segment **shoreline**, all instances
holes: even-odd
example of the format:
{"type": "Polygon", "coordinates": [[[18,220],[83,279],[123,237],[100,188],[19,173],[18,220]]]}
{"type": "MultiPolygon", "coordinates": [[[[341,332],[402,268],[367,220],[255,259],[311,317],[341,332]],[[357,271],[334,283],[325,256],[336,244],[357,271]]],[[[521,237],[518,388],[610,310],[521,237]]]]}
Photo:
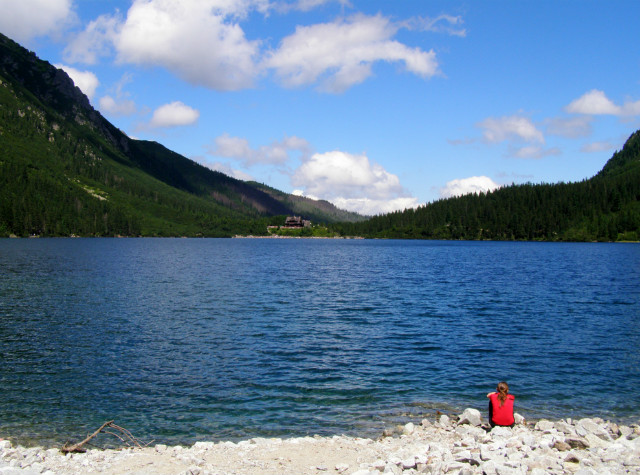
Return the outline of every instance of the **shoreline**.
{"type": "Polygon", "coordinates": [[[458,416],[439,415],[435,420],[427,419],[388,430],[377,439],[339,435],[286,438],[253,438],[237,442],[197,442],[190,446],[168,446],[163,444],[133,449],[91,449],[86,452],[64,455],[56,448],[13,446],[9,440],[0,440],[0,474],[25,474],[67,475],[100,473],[107,475],[123,474],[174,475],[309,475],[332,474],[359,475],[407,475],[423,473],[482,474],[598,474],[602,473],[623,474],[640,472],[640,424],[621,425],[598,418],[547,420],[528,423],[520,416],[514,428],[498,427],[491,429],[484,427],[481,413],[475,409],[467,409],[458,416]]]}

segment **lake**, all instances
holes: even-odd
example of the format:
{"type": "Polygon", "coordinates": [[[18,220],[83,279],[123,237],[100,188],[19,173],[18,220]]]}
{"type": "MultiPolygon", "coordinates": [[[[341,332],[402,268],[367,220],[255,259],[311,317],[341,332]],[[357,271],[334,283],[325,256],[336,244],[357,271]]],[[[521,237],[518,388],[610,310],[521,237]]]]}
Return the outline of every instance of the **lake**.
{"type": "Polygon", "coordinates": [[[640,244],[259,239],[5,239],[0,240],[0,435],[25,444],[51,445],[82,437],[112,418],[142,440],[172,444],[257,437],[343,434],[377,436],[387,426],[474,407],[486,412],[486,393],[506,379],[516,397],[516,411],[529,419],[597,416],[622,422],[639,421],[640,409],[640,244]]]}

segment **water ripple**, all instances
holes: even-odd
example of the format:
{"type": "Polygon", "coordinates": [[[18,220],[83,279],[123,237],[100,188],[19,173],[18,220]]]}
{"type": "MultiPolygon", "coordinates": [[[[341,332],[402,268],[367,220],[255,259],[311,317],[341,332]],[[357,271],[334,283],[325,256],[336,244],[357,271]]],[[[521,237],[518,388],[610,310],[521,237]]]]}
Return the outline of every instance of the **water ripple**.
{"type": "Polygon", "coordinates": [[[529,418],[595,415],[622,420],[638,417],[640,376],[640,245],[604,244],[494,243],[282,240],[42,239],[0,241],[0,415],[5,433],[24,443],[59,444],[112,418],[142,438],[171,443],[264,436],[344,433],[376,435],[387,425],[433,413],[455,411],[466,406],[485,408],[487,392],[501,379],[509,380],[520,412],[529,418]]]}

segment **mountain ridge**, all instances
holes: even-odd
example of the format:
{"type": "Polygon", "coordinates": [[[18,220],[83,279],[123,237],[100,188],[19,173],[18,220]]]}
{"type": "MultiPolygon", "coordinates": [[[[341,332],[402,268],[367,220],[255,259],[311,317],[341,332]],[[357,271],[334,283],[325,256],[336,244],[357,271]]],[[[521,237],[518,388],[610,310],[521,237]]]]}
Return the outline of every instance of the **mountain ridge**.
{"type": "Polygon", "coordinates": [[[486,193],[477,193],[440,200],[411,209],[374,217],[363,223],[342,223],[333,227],[337,232],[371,238],[426,239],[575,241],[638,241],[640,237],[640,130],[631,134],[622,149],[614,153],[597,174],[580,182],[547,184],[527,184],[506,186],[486,193]]]}
{"type": "MultiPolygon", "coordinates": [[[[6,187],[0,195],[0,234],[81,235],[191,235],[226,236],[249,231],[263,235],[271,218],[299,213],[297,207],[288,205],[284,191],[276,197],[251,184],[209,169],[155,142],[131,139],[101,115],[64,71],[56,68],[5,36],[0,35],[0,78],[1,108],[0,139],[3,151],[1,161],[6,187]],[[73,221],[89,220],[88,213],[97,221],[98,214],[107,215],[105,226],[74,225],[73,221]],[[118,225],[111,219],[116,215],[128,222],[129,226],[118,225]],[[185,203],[189,203],[192,224],[183,214],[185,203]],[[51,227],[52,220],[63,217],[67,224],[51,227]],[[10,174],[21,175],[25,180],[11,180],[10,174]],[[51,200],[40,200],[42,192],[49,195],[51,200]],[[99,191],[92,194],[86,193],[86,187],[99,191]],[[159,195],[165,197],[165,206],[160,205],[159,195]]],[[[305,217],[315,220],[331,220],[323,204],[319,207],[307,206],[305,217]]]]}
{"type": "Polygon", "coordinates": [[[511,185],[489,192],[439,200],[419,207],[368,218],[339,209],[328,202],[288,194],[264,184],[242,181],[205,167],[155,142],[131,139],[101,115],[68,75],[6,37],[0,34],[0,220],[0,236],[70,236],[196,236],[227,237],[235,235],[266,235],[268,226],[282,224],[286,215],[298,215],[325,223],[338,235],[376,238],[583,241],[639,240],[640,234],[640,131],[636,131],[594,177],[573,183],[511,185]]]}

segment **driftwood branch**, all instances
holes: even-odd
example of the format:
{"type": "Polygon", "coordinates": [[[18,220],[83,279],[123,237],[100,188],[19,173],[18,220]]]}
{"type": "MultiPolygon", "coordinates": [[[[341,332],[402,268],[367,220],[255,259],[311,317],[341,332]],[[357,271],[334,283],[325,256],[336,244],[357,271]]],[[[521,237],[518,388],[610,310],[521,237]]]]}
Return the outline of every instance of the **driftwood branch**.
{"type": "Polygon", "coordinates": [[[66,444],[61,448],[61,452],[65,453],[74,453],[85,452],[84,445],[88,443],[99,434],[103,432],[107,434],[112,435],[119,439],[122,443],[128,447],[136,447],[141,448],[149,444],[143,444],[126,429],[114,424],[114,421],[108,421],[103,424],[96,431],[89,435],[83,440],[81,442],[71,445],[66,444]]]}

